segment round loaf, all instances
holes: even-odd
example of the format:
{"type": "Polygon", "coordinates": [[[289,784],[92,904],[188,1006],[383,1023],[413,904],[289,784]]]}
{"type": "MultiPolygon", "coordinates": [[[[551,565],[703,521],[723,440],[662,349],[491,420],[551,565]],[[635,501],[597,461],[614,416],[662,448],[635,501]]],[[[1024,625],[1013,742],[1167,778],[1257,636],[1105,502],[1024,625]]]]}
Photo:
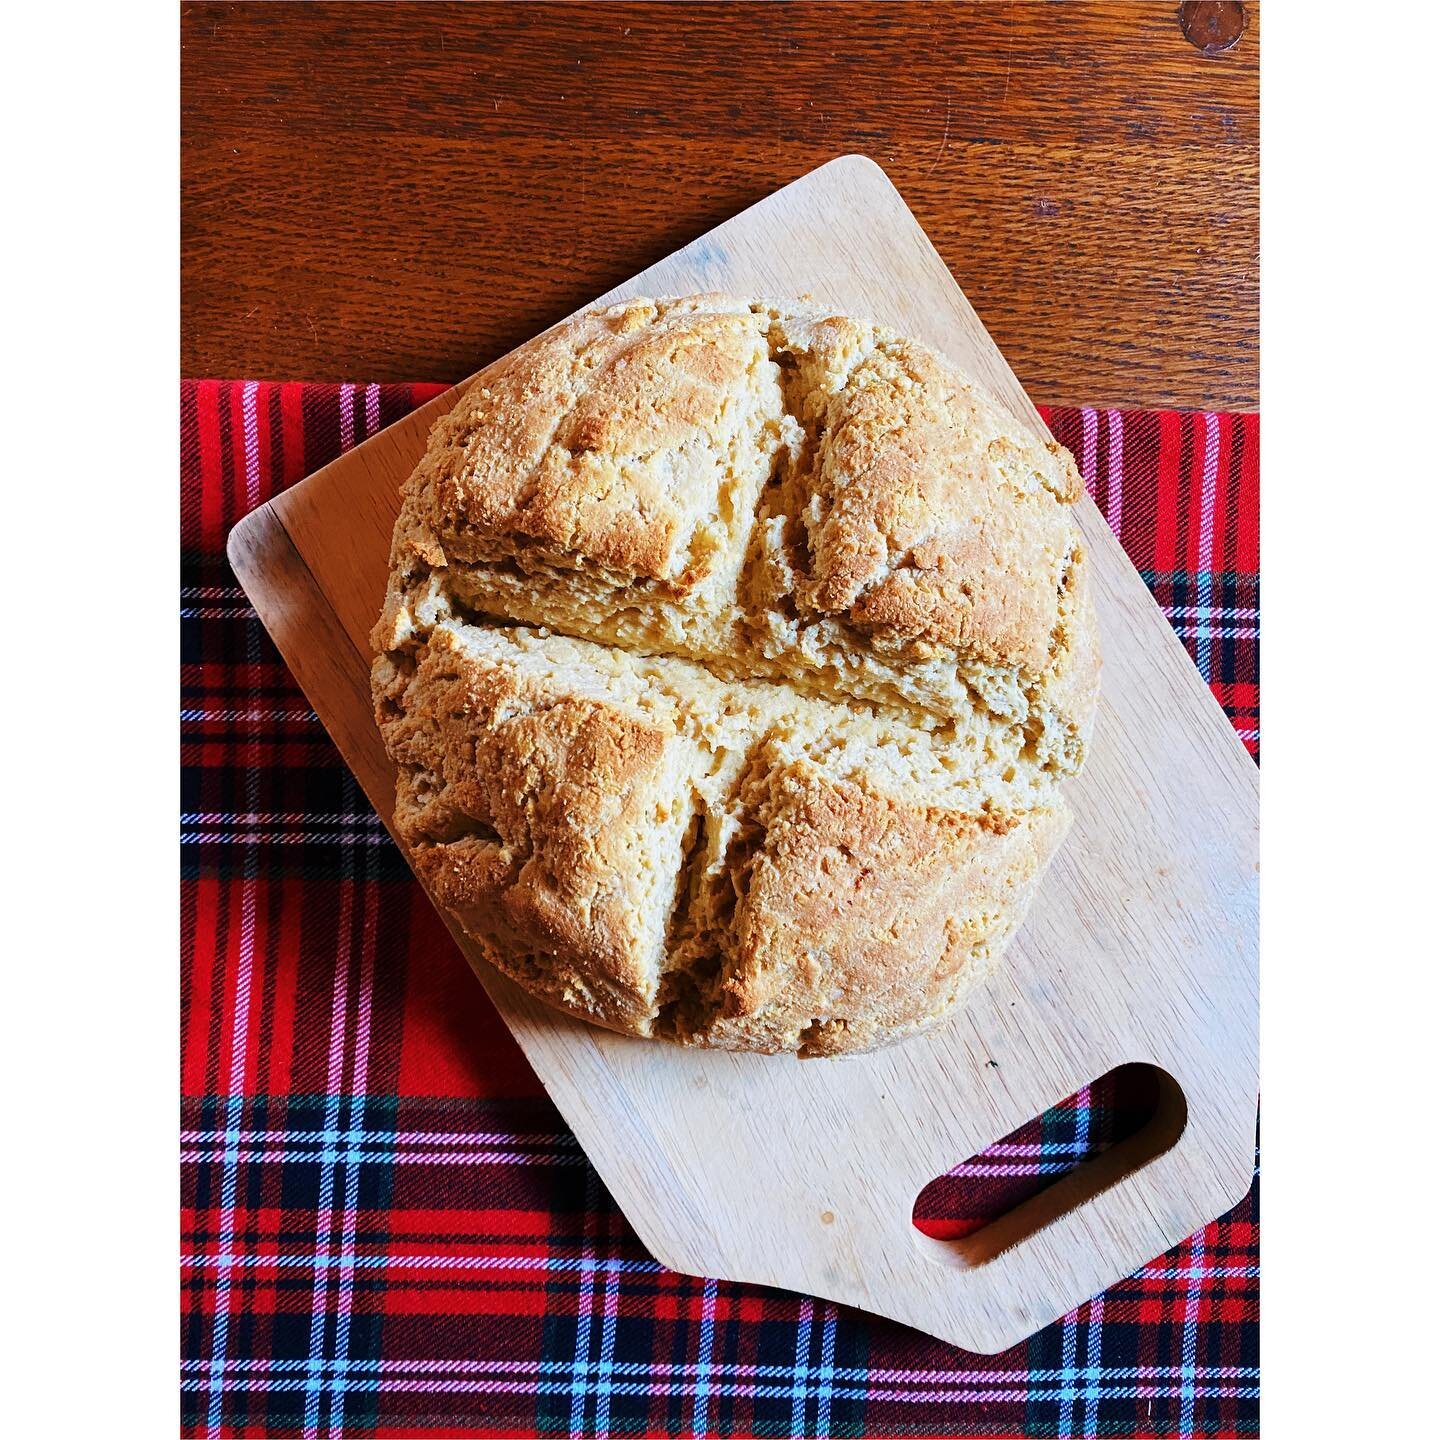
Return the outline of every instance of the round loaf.
{"type": "Polygon", "coordinates": [[[1099,655],[1087,562],[1072,509],[1083,488],[1070,454],[1033,434],[933,352],[878,325],[818,309],[709,295],[625,303],[585,314],[549,332],[472,386],[441,421],[403,492],[372,676],[378,724],[397,769],[396,826],[424,883],[498,969],[557,1006],[615,1030],[688,1043],[811,1055],[861,1050],[916,1032],[952,1010],[995,963],[1070,821],[1060,785],[1082,765],[1098,693],[1099,655]]]}

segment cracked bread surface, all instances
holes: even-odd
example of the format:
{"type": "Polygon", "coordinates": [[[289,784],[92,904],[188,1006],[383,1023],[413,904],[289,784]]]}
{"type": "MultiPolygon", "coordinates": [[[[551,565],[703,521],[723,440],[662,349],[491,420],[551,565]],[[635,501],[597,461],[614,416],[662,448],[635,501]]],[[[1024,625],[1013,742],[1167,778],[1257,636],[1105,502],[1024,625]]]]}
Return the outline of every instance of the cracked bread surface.
{"type": "Polygon", "coordinates": [[[578,317],[516,353],[441,418],[402,496],[372,678],[379,726],[398,773],[395,824],[423,881],[500,970],[563,1009],[626,1033],[731,1048],[835,1055],[903,1038],[949,1013],[994,963],[1070,822],[1060,782],[1080,768],[1098,693],[1099,653],[1086,559],[1071,508],[1082,487],[1068,452],[1034,437],[931,351],[878,326],[811,307],[697,296],[625,303],[578,317]]]}

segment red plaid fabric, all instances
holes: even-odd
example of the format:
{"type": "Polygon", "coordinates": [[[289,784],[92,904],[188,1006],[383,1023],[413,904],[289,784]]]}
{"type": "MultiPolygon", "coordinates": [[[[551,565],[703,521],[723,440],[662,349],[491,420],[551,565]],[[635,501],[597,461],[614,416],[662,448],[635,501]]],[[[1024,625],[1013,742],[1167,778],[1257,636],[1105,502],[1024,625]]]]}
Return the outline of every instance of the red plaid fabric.
{"type": "MultiPolygon", "coordinates": [[[[247,510],[436,393],[439,387],[191,382],[182,385],[182,1429],[191,1435],[580,1436],[1249,1436],[1258,1433],[1258,1195],[1035,1337],[996,1358],[969,1355],[887,1322],[808,1297],[670,1274],[645,1253],[547,1100],[260,627],[223,558],[227,529],[247,510]]],[[[1054,410],[1047,417],[1246,743],[1258,755],[1258,419],[1245,415],[1054,410]]],[[[916,1221],[933,1233],[963,1233],[1113,1140],[1128,1124],[1124,1087],[1098,1083],[964,1165],[923,1197],[916,1221]]]]}

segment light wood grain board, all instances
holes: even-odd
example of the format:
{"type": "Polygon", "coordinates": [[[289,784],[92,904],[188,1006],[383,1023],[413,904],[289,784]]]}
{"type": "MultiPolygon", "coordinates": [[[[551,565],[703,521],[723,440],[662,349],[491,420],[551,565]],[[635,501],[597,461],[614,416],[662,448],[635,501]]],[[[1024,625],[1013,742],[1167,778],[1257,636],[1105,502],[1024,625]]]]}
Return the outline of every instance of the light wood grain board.
{"type": "MultiPolygon", "coordinates": [[[[1008,1347],[1176,1243],[1243,1197],[1251,1180],[1256,1111],[1257,771],[1099,512],[1085,499],[1079,516],[1092,554],[1106,665],[1095,739],[1084,774],[1069,789],[1077,820],[1005,962],[958,1017],[934,1033],[868,1056],[815,1061],[691,1050],[609,1034],[551,1011],[496,974],[459,935],[459,943],[542,1081],[642,1241],[674,1270],[803,1291],[888,1316],[968,1349],[989,1353],[1008,1347]],[[1178,1086],[1153,1127],[1008,1217],[958,1245],[923,1237],[910,1222],[915,1195],[930,1180],[1119,1063],[1152,1062],[1178,1086]]],[[[382,818],[391,816],[394,780],[371,715],[368,632],[380,608],[397,493],[452,395],[442,396],[254,512],[231,533],[230,559],[271,635],[382,818]]],[[[981,381],[1026,424],[1040,419],[957,285],[881,169],[851,155],[819,168],[601,298],[724,290],[779,297],[806,295],[928,341],[981,381]]]]}

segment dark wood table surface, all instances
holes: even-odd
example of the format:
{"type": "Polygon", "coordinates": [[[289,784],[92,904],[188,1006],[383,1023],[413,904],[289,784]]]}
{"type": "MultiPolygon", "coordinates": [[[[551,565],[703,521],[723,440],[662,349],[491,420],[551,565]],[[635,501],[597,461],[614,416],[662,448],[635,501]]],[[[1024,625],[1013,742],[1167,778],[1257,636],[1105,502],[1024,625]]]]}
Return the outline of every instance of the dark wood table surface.
{"type": "Polygon", "coordinates": [[[182,6],[182,372],[191,377],[456,380],[765,194],[836,155],[863,151],[887,169],[1037,403],[1253,408],[1258,404],[1258,6],[1146,4],[263,4],[182,6]],[[1212,52],[1245,23],[1232,48],[1212,52]]]}

